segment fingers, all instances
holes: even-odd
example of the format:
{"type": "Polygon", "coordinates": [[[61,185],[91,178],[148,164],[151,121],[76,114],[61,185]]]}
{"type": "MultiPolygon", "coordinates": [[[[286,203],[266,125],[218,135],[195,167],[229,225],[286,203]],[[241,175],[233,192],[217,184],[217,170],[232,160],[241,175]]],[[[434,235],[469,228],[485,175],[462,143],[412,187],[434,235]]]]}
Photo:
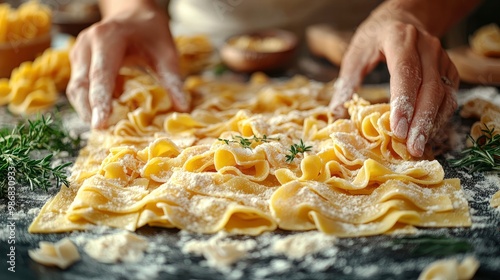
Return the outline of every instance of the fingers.
{"type": "Polygon", "coordinates": [[[383,37],[381,43],[391,77],[390,83],[391,101],[391,112],[390,121],[391,129],[396,137],[407,140],[407,148],[410,154],[416,157],[422,157],[426,142],[446,123],[457,107],[454,94],[458,86],[458,72],[443,49],[438,39],[428,34],[421,32],[412,25],[404,24],[397,24],[387,31],[387,36],[383,37]]]}
{"type": "Polygon", "coordinates": [[[403,139],[407,138],[408,133],[415,109],[415,105],[422,80],[422,68],[416,45],[418,38],[418,32],[416,28],[410,25],[401,25],[395,27],[392,33],[384,40],[383,47],[389,72],[391,76],[390,81],[391,106],[390,125],[396,137],[403,139]]]}
{"type": "Polygon", "coordinates": [[[179,62],[177,53],[173,42],[170,36],[168,39],[151,50],[151,56],[157,59],[156,66],[156,71],[161,84],[168,92],[172,102],[173,106],[176,111],[185,112],[189,111],[190,107],[190,96],[183,91],[183,84],[179,72],[179,62]]]}
{"type": "Polygon", "coordinates": [[[91,43],[92,53],[89,74],[90,81],[88,95],[90,105],[92,112],[91,124],[93,128],[103,129],[107,127],[107,121],[111,113],[111,108],[112,94],[115,86],[115,82],[125,51],[125,43],[120,36],[114,36],[116,31],[112,26],[106,25],[96,26],[93,31],[99,34],[91,43]]]}
{"type": "Polygon", "coordinates": [[[89,123],[91,119],[91,111],[88,97],[89,83],[88,75],[90,67],[89,64],[91,55],[90,54],[90,45],[84,32],[77,39],[74,46],[71,50],[70,54],[71,64],[71,75],[66,92],[69,101],[82,120],[89,123]]]}
{"type": "Polygon", "coordinates": [[[175,110],[181,112],[185,112],[189,111],[190,107],[190,96],[183,91],[183,85],[180,77],[177,71],[169,67],[164,67],[159,69],[158,73],[162,86],[167,89],[175,110]]]}
{"type": "Polygon", "coordinates": [[[342,61],[339,76],[334,85],[334,92],[331,100],[329,106],[335,116],[341,118],[347,117],[347,111],[343,104],[350,99],[355,91],[361,83],[365,74],[373,69],[381,59],[381,56],[376,45],[366,46],[362,37],[367,35],[362,32],[358,31],[354,37],[342,61]]]}
{"type": "Polygon", "coordinates": [[[78,37],[74,47],[71,51],[71,65],[72,69],[67,91],[68,98],[77,112],[84,121],[91,122],[92,128],[103,128],[107,127],[107,121],[111,112],[111,100],[115,84],[115,80],[125,52],[126,45],[118,34],[113,24],[96,24],[92,28],[85,31],[78,37]]]}
{"type": "Polygon", "coordinates": [[[352,96],[359,83],[359,80],[350,79],[344,78],[339,78],[335,82],[333,86],[333,95],[329,105],[331,111],[336,118],[347,118],[348,114],[347,110],[343,104],[348,101],[352,96]]]}
{"type": "MultiPolygon", "coordinates": [[[[411,122],[410,129],[407,141],[407,147],[409,152],[414,156],[419,157],[423,155],[425,144],[429,139],[434,126],[436,117],[445,95],[444,83],[441,79],[440,69],[442,62],[442,49],[439,41],[436,37],[429,37],[424,40],[419,40],[418,45],[421,61],[422,69],[424,69],[422,78],[422,83],[415,106],[415,113],[411,122]]],[[[420,34],[423,36],[429,36],[425,34],[420,34]]]]}
{"type": "Polygon", "coordinates": [[[446,65],[446,67],[441,66],[440,69],[441,73],[445,73],[440,79],[447,79],[443,83],[444,95],[442,103],[436,117],[434,126],[430,134],[430,138],[434,137],[439,130],[446,124],[453,114],[458,107],[456,93],[458,89],[459,85],[459,77],[458,72],[456,68],[449,58],[446,52],[443,49],[441,57],[441,65],[446,65]]]}

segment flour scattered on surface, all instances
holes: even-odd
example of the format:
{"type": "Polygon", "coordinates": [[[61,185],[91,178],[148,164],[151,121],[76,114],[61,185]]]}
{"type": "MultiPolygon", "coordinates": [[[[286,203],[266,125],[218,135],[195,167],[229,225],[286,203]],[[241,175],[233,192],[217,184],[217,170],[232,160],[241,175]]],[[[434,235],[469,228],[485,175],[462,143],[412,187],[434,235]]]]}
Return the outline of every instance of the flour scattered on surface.
{"type": "Polygon", "coordinates": [[[27,214],[30,215],[38,215],[39,211],[40,213],[41,208],[37,207],[33,208],[32,208],[27,211],[27,214]]]}
{"type": "Polygon", "coordinates": [[[103,263],[117,263],[118,261],[129,262],[137,262],[141,260],[144,252],[148,246],[148,240],[137,235],[127,232],[118,233],[110,235],[106,235],[96,239],[88,241],[84,248],[85,252],[90,256],[96,260],[103,263]]]}
{"type": "Polygon", "coordinates": [[[368,278],[372,277],[378,273],[379,271],[379,267],[376,265],[367,265],[365,266],[356,266],[354,269],[354,274],[362,278],[368,278]]]}
{"type": "Polygon", "coordinates": [[[272,250],[276,253],[285,255],[288,259],[303,259],[307,255],[313,254],[317,253],[326,248],[333,246],[336,242],[337,238],[333,236],[324,234],[315,230],[314,232],[307,232],[291,235],[275,241],[272,246],[272,250]]]}
{"type": "Polygon", "coordinates": [[[245,240],[241,241],[237,240],[226,240],[227,234],[223,232],[220,232],[207,240],[194,240],[188,241],[182,248],[183,253],[191,253],[197,255],[201,255],[205,257],[209,266],[216,268],[224,268],[229,266],[246,256],[249,250],[254,249],[257,245],[255,240],[245,240]]]}

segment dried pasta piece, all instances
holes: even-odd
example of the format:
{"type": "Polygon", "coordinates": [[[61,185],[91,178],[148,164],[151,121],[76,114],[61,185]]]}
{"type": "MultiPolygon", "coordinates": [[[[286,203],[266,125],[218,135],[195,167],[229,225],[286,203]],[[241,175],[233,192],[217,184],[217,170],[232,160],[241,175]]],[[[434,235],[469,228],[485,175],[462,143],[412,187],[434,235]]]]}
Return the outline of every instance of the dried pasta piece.
{"type": "Polygon", "coordinates": [[[474,118],[478,119],[482,116],[482,112],[484,112],[488,109],[492,109],[496,111],[500,111],[500,107],[497,105],[492,103],[485,99],[481,98],[474,98],[469,100],[463,105],[461,110],[460,111],[460,115],[465,118],[474,118]]]}
{"type": "Polygon", "coordinates": [[[491,202],[490,200],[490,204],[493,208],[494,207],[500,208],[500,191],[497,191],[492,197],[491,202]]]}
{"type": "Polygon", "coordinates": [[[62,239],[56,243],[41,241],[39,244],[39,248],[35,250],[28,250],[29,257],[40,264],[51,266],[56,266],[62,269],[66,269],[74,263],[80,260],[80,255],[77,248],[74,244],[68,237],[62,239]]]}
{"type": "Polygon", "coordinates": [[[455,259],[451,259],[439,260],[432,263],[425,268],[419,276],[418,280],[448,279],[449,280],[469,280],[473,278],[480,264],[476,258],[470,256],[463,259],[460,263],[455,259]]]}

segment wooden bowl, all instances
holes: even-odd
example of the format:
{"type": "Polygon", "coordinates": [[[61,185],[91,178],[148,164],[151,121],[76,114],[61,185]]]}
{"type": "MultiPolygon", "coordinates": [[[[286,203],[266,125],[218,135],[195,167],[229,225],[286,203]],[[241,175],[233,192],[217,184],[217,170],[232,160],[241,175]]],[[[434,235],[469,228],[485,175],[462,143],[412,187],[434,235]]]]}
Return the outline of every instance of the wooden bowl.
{"type": "Polygon", "coordinates": [[[229,37],[221,48],[220,53],[221,58],[224,64],[234,71],[247,73],[259,71],[271,71],[283,69],[292,62],[298,41],[296,36],[292,33],[284,30],[273,29],[244,34],[241,34],[229,37]]]}
{"type": "Polygon", "coordinates": [[[459,73],[461,80],[469,83],[487,85],[500,86],[500,58],[493,58],[479,55],[474,52],[467,46],[463,46],[448,50],[448,54],[451,60],[455,65],[459,73]]]}
{"type": "Polygon", "coordinates": [[[51,33],[43,36],[33,39],[14,42],[0,43],[0,78],[9,78],[12,70],[19,66],[22,62],[29,61],[33,60],[45,50],[51,46],[51,33]]]}

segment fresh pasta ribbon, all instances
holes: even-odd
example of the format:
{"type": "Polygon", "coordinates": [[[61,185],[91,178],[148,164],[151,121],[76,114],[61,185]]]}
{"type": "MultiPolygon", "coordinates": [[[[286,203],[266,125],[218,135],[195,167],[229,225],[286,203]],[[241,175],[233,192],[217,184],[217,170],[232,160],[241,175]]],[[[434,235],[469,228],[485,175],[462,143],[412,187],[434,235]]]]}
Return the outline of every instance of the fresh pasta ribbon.
{"type": "Polygon", "coordinates": [[[83,151],[74,169],[75,184],[68,190],[63,190],[46,206],[30,227],[30,232],[45,232],[81,229],[91,224],[100,224],[132,230],[146,225],[182,229],[203,233],[227,232],[254,235],[279,228],[287,230],[317,230],[342,237],[375,235],[397,231],[414,232],[417,227],[446,227],[471,226],[468,206],[457,179],[444,179],[443,166],[431,158],[414,158],[409,154],[403,141],[394,137],[389,126],[390,106],[386,104],[371,104],[357,97],[346,103],[351,119],[336,120],[329,111],[325,85],[299,77],[284,81],[274,82],[257,75],[247,84],[232,82],[213,81],[200,77],[190,77],[186,83],[186,89],[193,94],[194,106],[192,113],[173,113],[167,103],[161,106],[154,101],[158,99],[155,80],[144,71],[122,68],[120,86],[113,104],[117,122],[107,132],[92,131],[97,137],[83,151]],[[300,139],[312,149],[296,155],[292,161],[286,160],[290,150],[300,139]],[[88,172],[82,171],[87,163],[91,167],[88,172]]]}
{"type": "Polygon", "coordinates": [[[254,181],[263,181],[269,176],[269,164],[265,158],[264,153],[253,153],[244,148],[236,148],[238,149],[222,147],[215,151],[214,156],[214,165],[219,174],[232,174],[246,177],[254,181]]]}
{"type": "MultiPolygon", "coordinates": [[[[406,184],[396,180],[391,180],[377,188],[370,195],[359,195],[353,196],[333,189],[324,184],[317,182],[308,182],[292,181],[280,187],[271,198],[271,210],[281,228],[292,230],[308,230],[317,228],[327,233],[343,236],[358,236],[378,234],[389,230],[397,224],[408,224],[414,226],[426,224],[427,212],[431,211],[434,216],[445,215],[454,209],[452,202],[445,194],[440,194],[439,189],[430,188],[422,190],[415,184],[406,184]]],[[[445,187],[453,189],[460,188],[456,181],[444,181],[445,187]]],[[[470,225],[470,217],[464,213],[465,217],[459,219],[460,224],[470,225]]],[[[450,223],[433,218],[433,224],[437,226],[450,223]]]]}

